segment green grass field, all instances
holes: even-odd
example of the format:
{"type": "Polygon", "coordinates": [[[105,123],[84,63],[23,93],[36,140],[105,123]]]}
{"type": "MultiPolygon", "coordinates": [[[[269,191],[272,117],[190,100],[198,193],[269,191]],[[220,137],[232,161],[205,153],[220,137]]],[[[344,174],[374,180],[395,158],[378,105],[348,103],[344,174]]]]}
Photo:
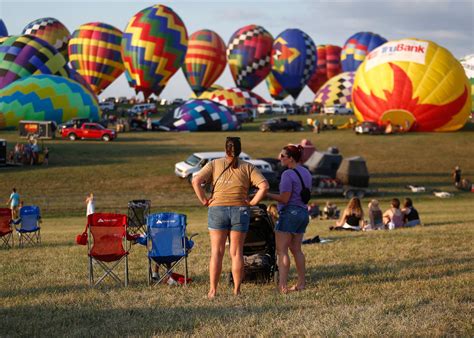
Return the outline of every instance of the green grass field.
{"type": "MultiPolygon", "coordinates": [[[[452,186],[450,172],[455,165],[462,166],[463,176],[474,180],[474,127],[472,123],[457,133],[420,133],[384,136],[358,136],[349,130],[309,133],[260,133],[258,121],[235,133],[136,133],[120,134],[118,140],[109,143],[90,141],[44,141],[50,149],[50,165],[0,169],[0,195],[5,204],[14,185],[26,204],[39,204],[43,213],[42,245],[36,248],[0,250],[0,336],[77,336],[250,335],[373,336],[378,335],[473,336],[473,229],[474,222],[473,193],[456,191],[452,186]],[[242,297],[234,298],[223,277],[219,296],[213,301],[207,300],[209,242],[206,209],[199,206],[190,185],[174,176],[174,164],[196,151],[221,151],[226,137],[231,134],[241,136],[244,151],[254,157],[275,157],[283,145],[307,138],[321,151],[336,145],[344,157],[360,155],[366,159],[371,175],[371,187],[380,190],[376,197],[386,210],[392,197],[412,197],[425,226],[411,229],[354,233],[329,232],[330,221],[312,220],[306,235],[333,239],[330,243],[304,246],[307,262],[308,288],[304,291],[283,296],[276,293],[274,285],[244,284],[242,297]],[[190,273],[194,282],[187,288],[163,286],[148,288],[146,250],[133,245],[130,257],[130,286],[126,288],[109,283],[95,289],[89,287],[86,247],[74,244],[75,236],[83,230],[85,223],[85,196],[92,191],[96,195],[96,211],[126,212],[127,202],[133,199],[151,199],[153,212],[166,211],[184,212],[188,215],[188,232],[199,232],[195,248],[189,258],[190,273]],[[430,188],[455,193],[452,199],[440,199],[429,193],[430,188]],[[428,188],[426,193],[414,194],[405,188],[406,184],[422,185],[428,188]]],[[[2,132],[0,138],[7,139],[11,148],[18,141],[17,132],[2,132]]],[[[342,210],[346,202],[343,198],[314,197],[321,204],[331,198],[342,210]]],[[[226,256],[224,271],[228,272],[231,266],[226,256]]],[[[365,209],[371,197],[367,197],[362,201],[365,209]]],[[[296,278],[292,268],[290,278],[296,278]]],[[[294,117],[303,121],[307,117],[294,117]]]]}

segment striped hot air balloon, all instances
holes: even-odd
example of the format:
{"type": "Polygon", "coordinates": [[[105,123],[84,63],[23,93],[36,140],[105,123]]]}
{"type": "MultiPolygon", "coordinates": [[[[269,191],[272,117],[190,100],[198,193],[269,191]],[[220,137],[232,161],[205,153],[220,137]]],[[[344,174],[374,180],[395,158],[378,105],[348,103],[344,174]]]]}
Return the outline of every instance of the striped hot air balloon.
{"type": "Polygon", "coordinates": [[[317,70],[313,74],[307,85],[312,91],[316,94],[320,87],[327,81],[336,75],[338,75],[342,70],[340,58],[341,51],[341,47],[332,45],[318,45],[317,48],[318,59],[317,62],[317,70]]]}
{"type": "Polygon", "coordinates": [[[226,48],[224,42],[218,34],[210,30],[201,30],[192,34],[189,39],[187,52],[182,69],[189,84],[196,95],[198,96],[209,88],[220,76],[224,70],[226,65],[226,48]]]}
{"type": "Polygon", "coordinates": [[[22,34],[25,35],[32,35],[42,39],[46,41],[55,48],[63,55],[66,60],[68,59],[68,44],[70,37],[70,33],[68,29],[58,20],[54,18],[48,17],[35,20],[30,23],[23,29],[22,34]]]}
{"type": "Polygon", "coordinates": [[[104,23],[94,22],[82,25],[74,32],[69,43],[69,52],[70,62],[72,66],[86,81],[97,95],[107,88],[111,83],[123,73],[124,69],[121,56],[121,47],[122,33],[119,29],[104,23]]]}
{"type": "Polygon", "coordinates": [[[93,95],[78,83],[70,79],[58,76],[50,75],[32,75],[20,79],[0,90],[0,129],[9,128],[17,128],[20,120],[32,120],[39,121],[50,120],[61,123],[76,117],[88,118],[94,121],[100,120],[100,111],[98,104],[93,95]]]}
{"type": "Polygon", "coordinates": [[[142,92],[146,98],[153,93],[159,96],[169,80],[182,65],[187,51],[188,37],[185,25],[180,18],[172,9],[162,5],[154,5],[139,12],[132,17],[124,31],[122,42],[122,57],[130,84],[132,84],[137,92],[142,92]]]}
{"type": "Polygon", "coordinates": [[[236,31],[230,39],[227,49],[227,58],[232,76],[238,88],[251,90],[264,80],[271,70],[271,55],[273,40],[272,35],[261,26],[253,25],[248,25],[236,31]]]}
{"type": "Polygon", "coordinates": [[[364,60],[367,54],[379,46],[388,41],[379,35],[371,32],[360,32],[353,35],[347,40],[342,49],[341,54],[342,71],[345,72],[352,71],[356,71],[357,69],[364,60]]]}
{"type": "Polygon", "coordinates": [[[22,36],[13,36],[6,38],[0,46],[0,89],[21,78],[38,74],[46,74],[57,75],[69,78],[71,73],[66,60],[55,48],[45,41],[37,37],[28,35],[22,36]]]}
{"type": "Polygon", "coordinates": [[[471,110],[471,92],[470,85],[461,63],[446,49],[431,41],[414,39],[404,39],[388,42],[372,51],[361,65],[356,73],[352,95],[356,116],[361,121],[371,121],[383,125],[390,123],[401,126],[406,130],[415,131],[454,131],[463,127],[468,120],[471,110]]]}

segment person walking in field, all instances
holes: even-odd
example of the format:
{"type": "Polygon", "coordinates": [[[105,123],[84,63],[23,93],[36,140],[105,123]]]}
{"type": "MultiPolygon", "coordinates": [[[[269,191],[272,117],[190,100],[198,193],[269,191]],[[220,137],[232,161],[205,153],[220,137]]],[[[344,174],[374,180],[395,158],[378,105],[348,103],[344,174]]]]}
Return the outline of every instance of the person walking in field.
{"type": "Polygon", "coordinates": [[[17,192],[15,187],[14,187],[7,203],[6,204],[10,206],[11,212],[11,216],[13,220],[17,219],[19,216],[19,212],[20,196],[17,192]]]}
{"type": "Polygon", "coordinates": [[[233,294],[239,295],[244,270],[243,247],[245,238],[249,228],[250,218],[250,206],[255,206],[262,200],[269,188],[268,182],[258,169],[250,163],[240,160],[241,146],[240,137],[227,137],[225,144],[225,157],[208,162],[193,179],[192,186],[201,204],[208,207],[208,226],[211,244],[211,254],[209,267],[210,283],[208,298],[212,299],[216,296],[218,284],[222,269],[222,263],[225,250],[225,244],[228,237],[230,238],[230,253],[232,265],[232,273],[234,285],[233,294]],[[211,183],[213,187],[210,198],[207,198],[203,187],[205,183],[211,183]],[[249,200],[248,192],[251,185],[258,188],[256,194],[249,200]]]}

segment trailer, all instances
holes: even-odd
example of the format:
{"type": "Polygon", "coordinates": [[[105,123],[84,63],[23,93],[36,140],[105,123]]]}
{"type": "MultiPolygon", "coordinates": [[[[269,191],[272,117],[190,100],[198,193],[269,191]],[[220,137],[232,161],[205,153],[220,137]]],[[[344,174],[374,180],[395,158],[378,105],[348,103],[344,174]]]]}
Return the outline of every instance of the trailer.
{"type": "Polygon", "coordinates": [[[55,133],[57,126],[55,121],[29,121],[23,120],[19,122],[19,136],[23,138],[27,138],[34,137],[40,139],[51,139],[55,138],[55,133]]]}

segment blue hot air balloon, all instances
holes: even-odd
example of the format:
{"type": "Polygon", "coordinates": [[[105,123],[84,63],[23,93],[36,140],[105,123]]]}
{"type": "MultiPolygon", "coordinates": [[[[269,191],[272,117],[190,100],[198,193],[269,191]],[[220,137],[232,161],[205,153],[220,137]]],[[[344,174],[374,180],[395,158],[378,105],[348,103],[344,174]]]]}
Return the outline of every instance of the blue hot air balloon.
{"type": "Polygon", "coordinates": [[[8,36],[8,31],[5,24],[1,18],[0,20],[0,37],[8,36]]]}
{"type": "Polygon", "coordinates": [[[292,97],[296,99],[315,71],[317,67],[317,49],[312,39],[304,32],[298,29],[287,29],[276,38],[273,45],[272,56],[272,73],[278,82],[292,97]]]}
{"type": "Polygon", "coordinates": [[[346,42],[341,52],[341,58],[342,68],[343,72],[351,72],[356,71],[359,66],[364,60],[367,54],[379,46],[388,41],[379,35],[371,32],[360,32],[351,36],[346,42]]]}

